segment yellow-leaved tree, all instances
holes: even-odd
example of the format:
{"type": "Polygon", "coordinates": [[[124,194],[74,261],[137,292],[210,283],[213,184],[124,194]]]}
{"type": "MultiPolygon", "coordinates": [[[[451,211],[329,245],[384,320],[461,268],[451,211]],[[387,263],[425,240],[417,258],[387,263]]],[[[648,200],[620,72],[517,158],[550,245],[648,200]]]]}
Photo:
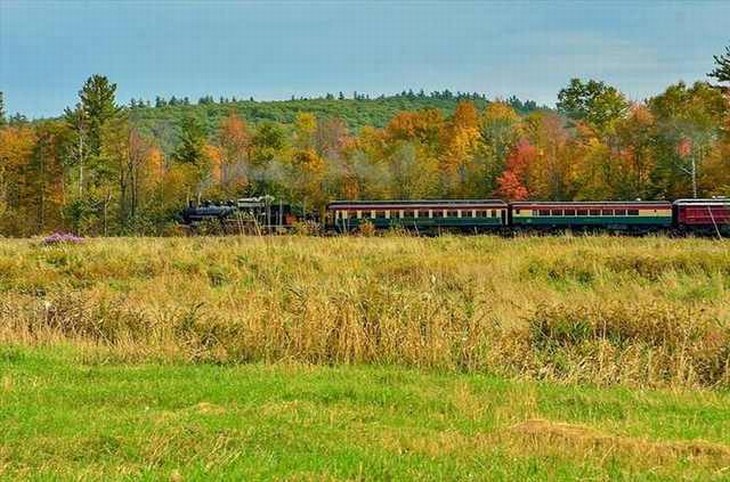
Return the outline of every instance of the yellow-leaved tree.
{"type": "Polygon", "coordinates": [[[475,105],[469,101],[461,101],[457,106],[453,115],[444,131],[443,148],[443,153],[441,157],[441,171],[443,191],[447,197],[468,197],[471,185],[478,176],[479,166],[475,157],[481,135],[479,115],[475,105]]]}

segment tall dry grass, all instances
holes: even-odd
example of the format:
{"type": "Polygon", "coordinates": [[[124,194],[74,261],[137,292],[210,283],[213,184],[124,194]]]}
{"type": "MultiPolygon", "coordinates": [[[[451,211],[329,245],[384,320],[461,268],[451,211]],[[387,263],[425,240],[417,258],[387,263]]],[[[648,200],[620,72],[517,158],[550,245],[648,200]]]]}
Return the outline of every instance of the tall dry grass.
{"type": "Polygon", "coordinates": [[[75,246],[42,246],[33,240],[0,242],[0,342],[25,344],[74,343],[101,357],[219,362],[296,360],[322,364],[351,363],[397,364],[446,370],[481,371],[543,379],[659,386],[730,386],[730,246],[726,243],[694,239],[581,237],[503,239],[494,237],[446,237],[426,239],[397,236],[381,238],[310,238],[293,236],[271,238],[101,239],[75,246]]]}

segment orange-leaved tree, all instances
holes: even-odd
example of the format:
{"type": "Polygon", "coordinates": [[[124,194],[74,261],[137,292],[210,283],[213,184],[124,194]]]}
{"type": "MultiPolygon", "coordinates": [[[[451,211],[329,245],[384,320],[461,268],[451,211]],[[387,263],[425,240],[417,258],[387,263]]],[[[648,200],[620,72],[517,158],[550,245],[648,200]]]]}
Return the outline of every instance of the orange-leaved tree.
{"type": "Polygon", "coordinates": [[[528,140],[523,138],[514,147],[508,155],[504,172],[497,178],[497,194],[500,196],[510,200],[520,200],[527,199],[530,195],[527,185],[529,181],[528,177],[532,165],[537,157],[537,150],[528,140]]]}
{"type": "Polygon", "coordinates": [[[235,196],[243,192],[248,185],[249,181],[251,141],[252,137],[246,122],[234,112],[231,112],[221,123],[218,133],[218,146],[220,150],[220,182],[223,193],[227,196],[235,196]]]}

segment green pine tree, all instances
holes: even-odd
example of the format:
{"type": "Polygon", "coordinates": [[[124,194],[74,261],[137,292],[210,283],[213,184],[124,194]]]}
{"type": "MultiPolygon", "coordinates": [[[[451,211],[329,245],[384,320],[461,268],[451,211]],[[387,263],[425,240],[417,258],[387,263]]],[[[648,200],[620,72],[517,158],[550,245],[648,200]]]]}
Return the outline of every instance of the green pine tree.
{"type": "Polygon", "coordinates": [[[88,147],[90,156],[98,156],[101,151],[101,142],[102,130],[105,124],[116,116],[120,112],[120,108],[116,105],[115,95],[117,86],[113,83],[110,83],[107,77],[96,74],[88,78],[79,94],[82,108],[88,121],[88,147]]]}
{"type": "Polygon", "coordinates": [[[181,129],[178,146],[174,154],[174,158],[179,162],[199,166],[204,156],[204,148],[206,139],[206,135],[202,125],[194,116],[185,116],[181,122],[181,129]]]}
{"type": "Polygon", "coordinates": [[[721,55],[717,55],[713,56],[716,64],[716,68],[707,75],[714,78],[720,82],[730,82],[730,46],[725,46],[725,53],[721,55]]]}

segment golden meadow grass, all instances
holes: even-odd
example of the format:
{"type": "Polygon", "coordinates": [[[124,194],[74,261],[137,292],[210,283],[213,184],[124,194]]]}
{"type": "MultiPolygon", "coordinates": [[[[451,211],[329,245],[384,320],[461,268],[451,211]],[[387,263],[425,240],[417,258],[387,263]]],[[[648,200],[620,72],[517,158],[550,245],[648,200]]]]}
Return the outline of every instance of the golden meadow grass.
{"type": "Polygon", "coordinates": [[[212,237],[152,239],[90,239],[84,245],[42,246],[35,240],[0,241],[0,343],[38,345],[72,342],[91,358],[126,360],[181,360],[226,363],[287,360],[319,364],[382,364],[608,385],[707,387],[730,387],[730,243],[699,239],[580,237],[519,238],[469,237],[416,238],[400,236],[371,238],[351,237],[212,237]]]}

